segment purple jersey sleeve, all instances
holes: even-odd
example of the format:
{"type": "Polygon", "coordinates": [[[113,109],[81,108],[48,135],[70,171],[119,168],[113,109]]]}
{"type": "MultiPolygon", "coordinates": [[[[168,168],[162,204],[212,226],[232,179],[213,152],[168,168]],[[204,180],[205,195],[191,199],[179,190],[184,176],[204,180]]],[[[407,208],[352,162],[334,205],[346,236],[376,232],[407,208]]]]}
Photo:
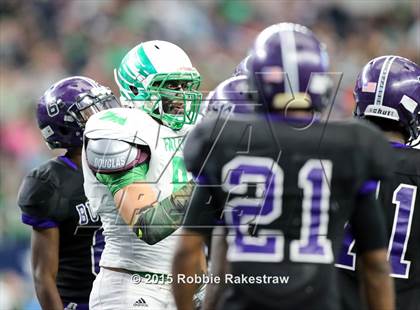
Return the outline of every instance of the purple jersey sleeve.
{"type": "Polygon", "coordinates": [[[33,216],[23,213],[22,214],[21,219],[23,223],[33,227],[34,228],[45,229],[58,227],[59,225],[58,223],[52,220],[48,219],[39,219],[33,216]]]}

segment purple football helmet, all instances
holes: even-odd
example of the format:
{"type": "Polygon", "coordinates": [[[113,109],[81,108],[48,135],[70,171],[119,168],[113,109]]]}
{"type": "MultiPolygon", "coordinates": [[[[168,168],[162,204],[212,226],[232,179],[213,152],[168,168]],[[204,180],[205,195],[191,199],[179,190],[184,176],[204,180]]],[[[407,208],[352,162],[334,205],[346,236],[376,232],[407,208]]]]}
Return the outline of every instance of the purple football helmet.
{"type": "Polygon", "coordinates": [[[248,80],[246,76],[242,75],[229,78],[221,83],[211,92],[210,92],[205,101],[207,104],[207,112],[214,112],[223,113],[233,111],[233,113],[252,113],[255,109],[255,104],[251,100],[250,92],[248,85],[248,80]]]}
{"type": "MultiPolygon", "coordinates": [[[[383,56],[374,59],[364,66],[357,79],[354,91],[354,95],[356,103],[355,116],[362,117],[394,121],[399,127],[406,137],[407,142],[414,140],[419,136],[420,116],[420,67],[413,62],[405,58],[397,56],[383,56]]],[[[388,122],[391,126],[394,122],[388,122]]]]}
{"type": "Polygon", "coordinates": [[[39,100],[37,106],[37,121],[43,137],[47,144],[51,149],[58,148],[72,148],[82,146],[84,125],[89,117],[93,114],[102,110],[121,106],[109,88],[102,86],[90,78],[79,76],[75,76],[60,80],[51,86],[43,95],[39,100]]]}
{"type": "Polygon", "coordinates": [[[234,71],[233,76],[247,75],[249,71],[249,63],[250,55],[249,55],[243,59],[237,66],[234,71]]]}
{"type": "Polygon", "coordinates": [[[255,42],[248,65],[249,71],[248,76],[258,93],[258,100],[270,110],[305,109],[320,111],[328,104],[328,98],[331,92],[332,81],[326,73],[329,67],[328,56],[325,47],[308,28],[301,25],[290,23],[279,23],[271,26],[263,30],[258,36],[255,42]]]}

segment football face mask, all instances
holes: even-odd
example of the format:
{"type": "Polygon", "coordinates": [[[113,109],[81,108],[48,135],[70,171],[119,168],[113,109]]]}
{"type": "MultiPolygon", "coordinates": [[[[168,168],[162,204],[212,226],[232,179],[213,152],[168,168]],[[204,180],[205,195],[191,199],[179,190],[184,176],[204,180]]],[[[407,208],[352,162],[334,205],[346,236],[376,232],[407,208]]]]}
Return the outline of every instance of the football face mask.
{"type": "Polygon", "coordinates": [[[198,90],[201,80],[200,74],[192,65],[186,53],[176,45],[163,41],[150,41],[139,44],[126,54],[115,74],[115,79],[120,89],[122,100],[130,106],[140,108],[164,125],[175,130],[180,130],[184,125],[194,124],[197,118],[202,97],[198,90]]]}
{"type": "Polygon", "coordinates": [[[108,87],[100,86],[91,89],[90,91],[80,94],[77,98],[76,102],[68,108],[68,113],[78,122],[81,127],[83,127],[87,121],[92,115],[101,111],[113,108],[118,108],[122,106],[120,104],[111,91],[108,87]]]}
{"type": "Polygon", "coordinates": [[[179,130],[186,124],[194,124],[197,118],[202,96],[197,90],[200,84],[200,76],[195,72],[178,72],[169,74],[160,73],[153,75],[146,91],[147,95],[141,108],[156,119],[158,119],[165,125],[175,130],[179,130]]]}

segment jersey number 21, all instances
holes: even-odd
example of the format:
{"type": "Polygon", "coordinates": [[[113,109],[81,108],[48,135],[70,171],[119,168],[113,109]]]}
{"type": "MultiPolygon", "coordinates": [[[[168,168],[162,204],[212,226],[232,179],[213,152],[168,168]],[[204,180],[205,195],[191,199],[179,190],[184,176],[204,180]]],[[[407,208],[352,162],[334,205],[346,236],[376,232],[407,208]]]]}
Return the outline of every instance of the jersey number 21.
{"type": "MultiPolygon", "coordinates": [[[[237,156],[223,167],[222,172],[223,188],[227,193],[239,195],[246,195],[250,184],[256,184],[255,198],[240,196],[229,200],[229,204],[233,209],[225,213],[226,221],[234,231],[234,235],[228,235],[229,249],[227,254],[230,261],[281,262],[284,258],[285,239],[281,230],[277,229],[259,229],[258,236],[250,236],[249,231],[250,224],[263,226],[269,225],[282,215],[282,203],[284,174],[283,170],[273,159],[265,157],[237,156]]],[[[298,177],[298,186],[303,190],[302,211],[302,223],[300,231],[300,239],[290,241],[290,260],[296,262],[333,263],[333,254],[331,240],[327,239],[327,234],[329,218],[330,198],[330,191],[328,183],[331,179],[332,173],[332,162],[328,160],[310,159],[300,169],[298,177]]]]}

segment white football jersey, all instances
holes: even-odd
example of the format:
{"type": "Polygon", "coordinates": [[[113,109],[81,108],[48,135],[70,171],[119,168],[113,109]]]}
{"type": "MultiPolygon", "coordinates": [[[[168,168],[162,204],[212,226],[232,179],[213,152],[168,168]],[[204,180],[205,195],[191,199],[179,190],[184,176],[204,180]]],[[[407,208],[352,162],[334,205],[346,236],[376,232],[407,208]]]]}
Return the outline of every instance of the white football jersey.
{"type": "MultiPolygon", "coordinates": [[[[84,134],[87,139],[104,139],[121,140],[136,144],[149,146],[151,153],[146,180],[155,187],[158,193],[158,201],[163,200],[181,185],[175,183],[189,181],[192,177],[185,169],[182,153],[182,145],[186,134],[192,126],[184,126],[180,131],[175,131],[165,126],[161,125],[146,113],[138,109],[119,108],[102,111],[92,116],[87,123],[84,134]]],[[[82,155],[85,194],[89,200],[92,210],[100,215],[103,225],[106,245],[99,265],[108,267],[121,268],[136,271],[143,271],[159,273],[169,273],[171,269],[171,264],[178,236],[172,235],[154,245],[149,245],[137,238],[132,230],[119,215],[118,211],[115,206],[113,196],[106,185],[99,182],[87,164],[84,148],[82,155]]]]}

